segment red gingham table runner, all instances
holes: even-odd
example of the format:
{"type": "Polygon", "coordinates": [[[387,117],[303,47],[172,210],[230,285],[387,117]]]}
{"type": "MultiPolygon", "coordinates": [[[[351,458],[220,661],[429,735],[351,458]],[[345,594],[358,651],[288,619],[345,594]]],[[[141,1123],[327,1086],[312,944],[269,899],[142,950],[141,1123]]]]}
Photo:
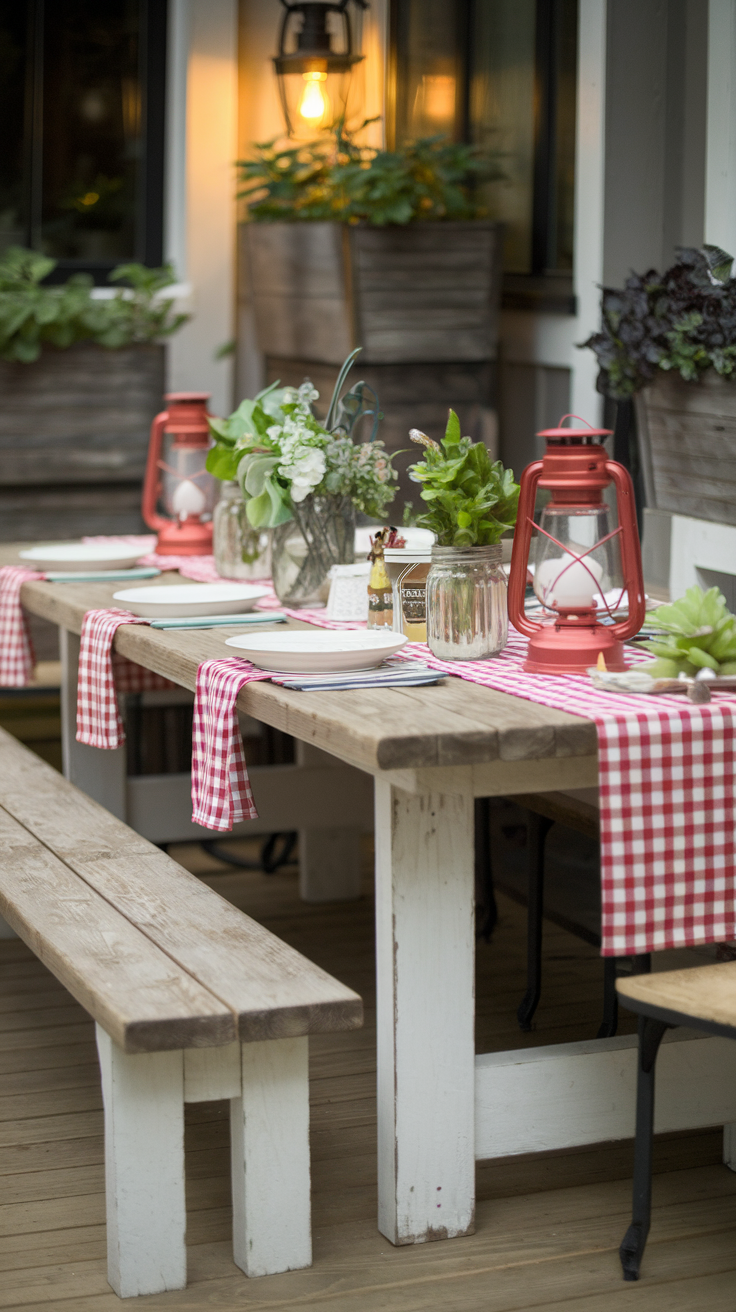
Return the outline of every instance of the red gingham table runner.
{"type": "MultiPolygon", "coordinates": [[[[495,659],[479,662],[442,662],[423,645],[412,643],[406,657],[416,656],[446,673],[593,720],[598,728],[602,902],[602,955],[623,956],[736,938],[736,699],[718,696],[705,705],[694,705],[682,697],[649,697],[601,693],[585,676],[550,676],[525,673],[522,668],[528,641],[512,629],[507,646],[495,659]]],[[[629,663],[636,664],[642,657],[629,653],[629,663]]]]}

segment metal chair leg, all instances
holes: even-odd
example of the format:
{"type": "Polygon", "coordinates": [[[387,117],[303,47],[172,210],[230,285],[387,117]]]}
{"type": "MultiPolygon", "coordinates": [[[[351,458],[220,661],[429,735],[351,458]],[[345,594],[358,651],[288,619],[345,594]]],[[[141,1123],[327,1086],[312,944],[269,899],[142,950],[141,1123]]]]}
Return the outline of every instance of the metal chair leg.
{"type": "MultiPolygon", "coordinates": [[[[596,1038],[606,1038],[616,1036],[618,1022],[618,997],[616,989],[616,981],[619,962],[626,958],[608,957],[603,959],[604,983],[603,1018],[596,1038]]],[[[650,973],[651,969],[651,954],[641,954],[631,958],[631,974],[650,973]]]]}
{"type": "Polygon", "coordinates": [[[670,1026],[663,1022],[640,1015],[639,1024],[636,1124],[632,1220],[621,1244],[619,1252],[625,1282],[639,1280],[640,1267],[650,1227],[655,1065],[659,1046],[664,1033],[670,1026]]]}
{"type": "Polygon", "coordinates": [[[527,990],[517,1010],[517,1018],[521,1030],[527,1032],[531,1029],[532,1022],[541,994],[544,875],[545,840],[553,822],[546,817],[530,812],[528,835],[528,896],[527,919],[527,990]]]}
{"type": "Polygon", "coordinates": [[[475,803],[475,874],[476,904],[479,912],[477,922],[477,935],[488,943],[497,924],[498,916],[493,877],[490,831],[490,798],[476,798],[475,803]]]}

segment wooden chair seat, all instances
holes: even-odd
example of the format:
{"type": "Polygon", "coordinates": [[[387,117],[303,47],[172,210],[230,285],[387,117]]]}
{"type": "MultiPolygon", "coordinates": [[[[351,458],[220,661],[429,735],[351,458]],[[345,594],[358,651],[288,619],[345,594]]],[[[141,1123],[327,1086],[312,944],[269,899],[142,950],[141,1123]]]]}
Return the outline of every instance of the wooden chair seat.
{"type": "Polygon", "coordinates": [[[108,1236],[108,1279],[119,1296],[161,1292],[186,1285],[183,1103],[230,1098],[235,1262],[249,1275],[263,1275],[311,1264],[308,1078],[308,1034],[361,1026],[363,1002],[354,993],[229,903],[82,793],[0,729],[0,914],[96,1021],[105,1111],[105,1153],[108,1236]]]}
{"type": "Polygon", "coordinates": [[[632,1220],[620,1247],[620,1257],[625,1281],[637,1281],[650,1225],[655,1066],[660,1043],[667,1029],[682,1026],[736,1039],[736,961],[621,979],[617,983],[617,991],[627,1007],[639,1014],[636,1125],[632,1220]]]}

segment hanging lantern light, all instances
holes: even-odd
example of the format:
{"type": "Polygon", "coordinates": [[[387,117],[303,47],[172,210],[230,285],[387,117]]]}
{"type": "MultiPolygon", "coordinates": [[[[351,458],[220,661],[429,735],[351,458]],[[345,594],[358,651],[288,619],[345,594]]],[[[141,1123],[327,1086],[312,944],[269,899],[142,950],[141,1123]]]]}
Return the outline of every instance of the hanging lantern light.
{"type": "Polygon", "coordinates": [[[169,393],[165,398],[168,407],[154,419],[151,429],[142,503],[142,515],[146,524],[158,533],[157,553],[172,555],[206,555],[212,553],[212,515],[217,495],[217,481],[205,469],[210,440],[206,406],[210,393],[169,393]]]}
{"type": "MultiPolygon", "coordinates": [[[[338,0],[334,3],[299,0],[281,0],[285,10],[279,35],[279,52],[273,61],[278,80],[281,102],[288,133],[294,138],[309,139],[338,122],[346,122],[348,99],[353,69],[364,57],[353,49],[353,30],[348,9],[349,0],[338,0]],[[331,13],[338,14],[342,25],[342,51],[333,50],[333,38],[326,21],[331,13]],[[293,21],[299,14],[304,18],[299,31],[293,21]],[[287,49],[295,37],[295,48],[287,49]]],[[[367,0],[354,0],[361,10],[367,7],[367,0]]]]}
{"type": "Polygon", "coordinates": [[[645,597],[632,481],[626,468],[609,458],[599,439],[611,434],[605,429],[563,427],[564,420],[578,417],[566,415],[557,427],[537,434],[547,440],[544,458],[528,466],[521,475],[518,513],[509,579],[508,605],[510,622],[530,639],[525,669],[539,674],[585,673],[602,655],[607,670],[624,670],[623,642],[637,634],[645,618],[645,597]],[[526,571],[533,565],[534,591],[546,617],[540,622],[525,616],[526,571]],[[536,524],[534,517],[537,488],[551,493],[536,524]],[[602,494],[611,484],[615,487],[618,524],[602,494]],[[613,623],[614,613],[627,594],[628,618],[613,623]]]}

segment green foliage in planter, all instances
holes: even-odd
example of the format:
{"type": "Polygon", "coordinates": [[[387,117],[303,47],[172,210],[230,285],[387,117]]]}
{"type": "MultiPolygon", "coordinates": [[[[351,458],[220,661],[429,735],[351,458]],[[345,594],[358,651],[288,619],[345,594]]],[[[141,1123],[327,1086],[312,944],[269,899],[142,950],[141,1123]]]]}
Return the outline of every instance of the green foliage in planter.
{"type": "Polygon", "coordinates": [[[481,442],[473,443],[469,437],[462,437],[458,415],[450,409],[445,435],[440,446],[415,429],[411,430],[411,439],[424,447],[423,461],[410,467],[410,476],[422,485],[420,496],[428,505],[428,510],[417,517],[417,524],[434,532],[439,546],[467,547],[497,544],[505,532],[513,528],[516,522],[519,488],[510,469],[505,469],[501,461],[491,461],[486,446],[481,442]]]}
{"type": "Polygon", "coordinates": [[[364,222],[373,226],[402,225],[417,221],[479,219],[486,213],[474,192],[475,183],[503,176],[494,157],[476,147],[454,143],[442,137],[423,138],[392,151],[361,147],[338,126],[333,134],[300,146],[277,146],[275,141],[254,146],[255,157],[238,163],[242,188],[238,197],[246,200],[251,221],[315,221],[364,222]]]}
{"type": "Polygon", "coordinates": [[[676,370],[686,381],[696,381],[711,366],[720,375],[731,378],[736,370],[736,279],[730,276],[733,258],[718,248],[706,245],[701,250],[680,248],[677,262],[662,274],[652,270],[640,275],[632,273],[622,290],[603,288],[601,330],[582,344],[595,352],[599,363],[598,390],[616,399],[623,400],[653,381],[659,370],[676,370]]]}
{"type": "Polygon", "coordinates": [[[116,288],[112,296],[103,299],[92,297],[92,278],[85,274],[75,274],[63,285],[46,286],[41,282],[55,267],[56,261],[33,251],[11,246],[0,261],[0,358],[29,364],[38,358],[44,345],[65,349],[78,342],[87,341],[112,349],[159,341],[175,332],[189,316],[173,313],[173,300],[160,297],[159,293],[176,280],[171,266],[153,270],[136,263],[120,265],[110,275],[110,281],[129,283],[127,287],[116,288]]]}
{"type": "Polygon", "coordinates": [[[676,677],[682,672],[690,676],[696,675],[699,669],[707,668],[719,675],[736,675],[736,617],[729,611],[724,597],[715,586],[706,592],[696,586],[689,589],[683,598],[671,604],[658,607],[652,617],[652,623],[665,631],[663,635],[640,644],[659,658],[650,666],[643,667],[655,677],[676,677]]]}

